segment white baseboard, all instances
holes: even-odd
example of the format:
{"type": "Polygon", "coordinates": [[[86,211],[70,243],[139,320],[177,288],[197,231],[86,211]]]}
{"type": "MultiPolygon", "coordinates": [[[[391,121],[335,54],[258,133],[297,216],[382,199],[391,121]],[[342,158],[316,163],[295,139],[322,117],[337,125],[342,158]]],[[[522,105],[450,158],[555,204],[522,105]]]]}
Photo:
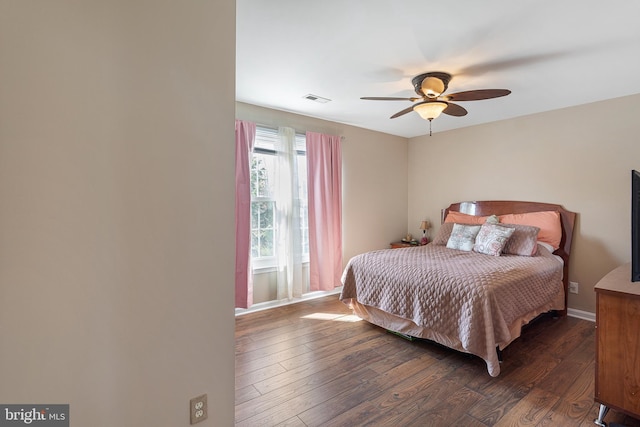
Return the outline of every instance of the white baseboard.
{"type": "Polygon", "coordinates": [[[304,294],[301,298],[296,298],[289,300],[287,299],[283,300],[269,301],[255,304],[247,309],[235,308],[235,316],[239,316],[245,314],[252,313],[278,307],[302,302],[326,296],[340,293],[342,289],[342,286],[330,291],[317,291],[304,294]]]}
{"type": "Polygon", "coordinates": [[[593,313],[576,309],[568,308],[567,313],[567,315],[573,317],[594,322],[595,322],[595,313],[593,313]]]}
{"type": "MultiPolygon", "coordinates": [[[[237,316],[260,311],[281,306],[297,303],[312,299],[323,297],[329,295],[340,293],[342,287],[329,291],[319,291],[306,294],[301,298],[297,298],[293,300],[272,301],[256,304],[248,309],[235,308],[235,314],[237,316]]],[[[568,308],[567,315],[573,317],[593,322],[595,322],[595,313],[585,311],[576,309],[568,308]]]]}

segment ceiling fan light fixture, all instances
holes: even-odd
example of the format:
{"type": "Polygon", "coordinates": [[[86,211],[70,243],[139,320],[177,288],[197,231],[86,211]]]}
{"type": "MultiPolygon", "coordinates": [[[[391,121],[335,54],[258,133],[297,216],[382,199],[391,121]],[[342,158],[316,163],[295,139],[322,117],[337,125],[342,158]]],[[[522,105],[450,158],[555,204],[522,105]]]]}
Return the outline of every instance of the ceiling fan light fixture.
{"type": "Polygon", "coordinates": [[[446,88],[444,82],[440,79],[436,77],[430,77],[423,78],[422,84],[421,82],[421,87],[423,94],[429,98],[436,98],[442,94],[446,88]]]}
{"type": "Polygon", "coordinates": [[[425,102],[414,106],[413,109],[415,111],[424,119],[430,121],[438,117],[448,106],[447,102],[435,101],[430,102],[425,102]]]}

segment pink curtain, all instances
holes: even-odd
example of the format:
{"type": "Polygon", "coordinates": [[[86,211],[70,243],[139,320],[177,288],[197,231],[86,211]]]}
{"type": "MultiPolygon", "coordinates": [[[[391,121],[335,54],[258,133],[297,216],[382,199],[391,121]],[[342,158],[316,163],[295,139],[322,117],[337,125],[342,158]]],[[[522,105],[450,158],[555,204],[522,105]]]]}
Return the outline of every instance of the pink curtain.
{"type": "Polygon", "coordinates": [[[252,278],[250,262],[251,240],[251,218],[250,214],[251,208],[250,177],[250,154],[253,149],[256,131],[255,123],[239,120],[235,120],[235,127],[236,152],[235,161],[235,183],[236,189],[235,212],[236,251],[235,268],[235,307],[242,308],[249,308],[253,303],[253,297],[252,278]]]}
{"type": "Polygon", "coordinates": [[[342,211],[341,194],[341,142],[340,137],[311,132],[306,132],[308,178],[308,204],[310,275],[310,291],[331,290],[341,285],[342,261],[342,232],[341,215],[342,211]]]}

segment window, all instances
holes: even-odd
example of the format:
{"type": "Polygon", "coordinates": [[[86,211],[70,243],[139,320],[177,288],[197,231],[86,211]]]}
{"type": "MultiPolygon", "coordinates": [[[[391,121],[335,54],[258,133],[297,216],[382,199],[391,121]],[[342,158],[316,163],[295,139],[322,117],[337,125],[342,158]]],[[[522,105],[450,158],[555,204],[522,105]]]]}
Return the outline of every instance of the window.
{"type": "MultiPolygon", "coordinates": [[[[276,202],[275,185],[278,159],[276,149],[278,138],[278,130],[261,127],[257,127],[254,148],[251,160],[251,251],[253,269],[272,267],[276,265],[275,255],[276,251],[275,245],[277,241],[276,202]]],[[[300,232],[303,260],[308,263],[307,171],[306,158],[306,135],[296,134],[295,142],[298,173],[298,188],[299,211],[292,214],[299,215],[300,232]]]]}

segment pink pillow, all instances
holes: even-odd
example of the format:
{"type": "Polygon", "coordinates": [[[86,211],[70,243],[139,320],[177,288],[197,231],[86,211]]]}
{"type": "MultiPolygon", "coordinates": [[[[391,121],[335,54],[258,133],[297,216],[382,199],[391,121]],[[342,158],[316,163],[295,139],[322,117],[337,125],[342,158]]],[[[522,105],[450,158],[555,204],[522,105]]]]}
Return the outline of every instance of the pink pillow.
{"type": "Polygon", "coordinates": [[[476,216],[462,213],[453,211],[450,212],[449,211],[445,219],[445,223],[451,222],[455,223],[468,224],[484,224],[488,216],[476,216]]]}
{"type": "Polygon", "coordinates": [[[540,212],[535,212],[516,214],[499,215],[500,223],[527,225],[540,228],[538,235],[538,240],[549,244],[556,250],[559,248],[562,235],[562,232],[559,212],[555,211],[544,211],[540,212]]]}
{"type": "Polygon", "coordinates": [[[537,227],[525,225],[511,224],[503,224],[499,224],[505,227],[514,228],[514,232],[506,243],[503,249],[503,253],[524,256],[534,256],[537,252],[537,245],[539,230],[541,230],[537,227]]]}
{"type": "Polygon", "coordinates": [[[438,231],[432,241],[433,245],[446,245],[451,234],[453,227],[455,223],[450,222],[446,223],[443,223],[440,227],[438,231]]]}

